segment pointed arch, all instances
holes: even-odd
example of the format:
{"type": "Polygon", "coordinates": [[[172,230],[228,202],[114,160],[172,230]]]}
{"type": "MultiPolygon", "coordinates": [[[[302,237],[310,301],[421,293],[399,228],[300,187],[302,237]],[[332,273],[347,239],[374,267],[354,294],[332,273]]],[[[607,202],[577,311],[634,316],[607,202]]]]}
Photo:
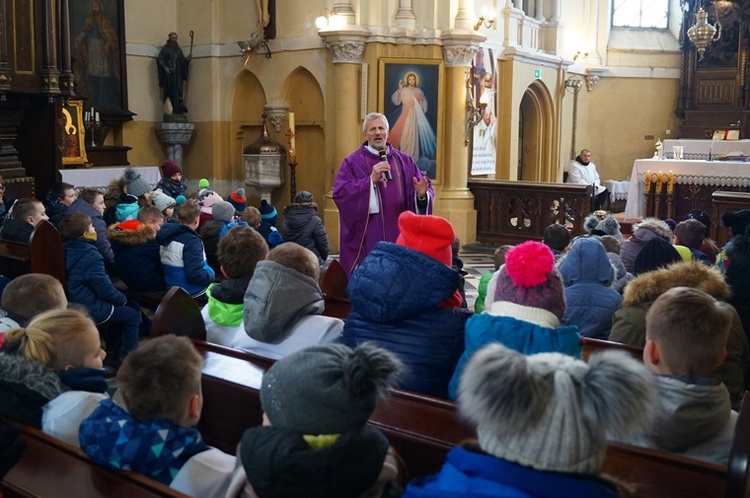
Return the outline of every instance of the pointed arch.
{"type": "Polygon", "coordinates": [[[557,177],[554,148],[555,117],[554,104],[549,90],[541,80],[537,80],[528,86],[521,100],[519,112],[519,149],[519,180],[554,182],[557,177]]]}

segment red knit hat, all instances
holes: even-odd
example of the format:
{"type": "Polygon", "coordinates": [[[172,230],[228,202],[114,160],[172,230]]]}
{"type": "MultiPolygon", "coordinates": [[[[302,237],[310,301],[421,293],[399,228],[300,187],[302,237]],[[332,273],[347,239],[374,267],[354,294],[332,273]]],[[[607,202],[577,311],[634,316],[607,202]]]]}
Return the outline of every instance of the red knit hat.
{"type": "Polygon", "coordinates": [[[161,165],[161,169],[164,177],[169,178],[175,174],[178,173],[182,174],[182,171],[179,165],[175,162],[171,160],[167,159],[167,160],[163,161],[161,165]]]}
{"type": "Polygon", "coordinates": [[[452,251],[451,246],[455,240],[455,233],[450,222],[441,217],[429,215],[417,215],[409,211],[405,211],[398,217],[398,223],[400,234],[396,242],[397,244],[420,252],[449,266],[452,266],[452,251]]]}

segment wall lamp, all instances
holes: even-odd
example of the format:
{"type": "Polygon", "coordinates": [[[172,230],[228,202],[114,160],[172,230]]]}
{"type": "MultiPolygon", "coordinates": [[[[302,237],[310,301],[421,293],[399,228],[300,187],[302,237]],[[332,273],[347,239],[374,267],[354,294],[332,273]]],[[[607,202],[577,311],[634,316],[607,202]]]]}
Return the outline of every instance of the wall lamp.
{"type": "Polygon", "coordinates": [[[471,69],[467,69],[465,75],[466,73],[466,123],[465,146],[468,146],[475,126],[480,123],[484,116],[488,103],[487,95],[484,92],[480,98],[479,106],[476,105],[474,94],[474,86],[472,82],[471,69]]]}
{"type": "Polygon", "coordinates": [[[320,16],[316,18],[315,23],[316,27],[320,30],[325,29],[341,29],[345,27],[346,23],[346,19],[327,8],[324,8],[320,16]]]}
{"type": "Polygon", "coordinates": [[[583,83],[581,79],[576,76],[570,76],[565,82],[565,89],[572,89],[573,92],[576,93],[582,89],[583,83]]]}
{"type": "Polygon", "coordinates": [[[496,20],[496,14],[494,10],[483,8],[481,14],[478,19],[477,23],[473,26],[474,31],[478,31],[481,26],[483,26],[489,30],[494,24],[496,20]]]}

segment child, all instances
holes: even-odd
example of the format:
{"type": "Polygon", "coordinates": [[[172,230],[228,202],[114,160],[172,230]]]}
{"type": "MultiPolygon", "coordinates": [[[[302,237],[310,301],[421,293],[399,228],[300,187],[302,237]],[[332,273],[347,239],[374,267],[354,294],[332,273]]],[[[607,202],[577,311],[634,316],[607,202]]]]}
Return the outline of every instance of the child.
{"type": "Polygon", "coordinates": [[[649,408],[654,401],[654,385],[648,371],[637,361],[618,351],[608,351],[591,356],[588,364],[559,353],[544,353],[527,356],[494,342],[479,350],[468,363],[461,378],[458,399],[459,410],[477,431],[478,440],[452,449],[439,474],[414,480],[407,487],[404,498],[523,497],[612,497],[621,495],[618,484],[599,476],[605,459],[608,433],[625,434],[644,425],[649,408]]]}
{"type": "Polygon", "coordinates": [[[212,218],[204,223],[200,230],[200,234],[206,251],[206,260],[216,274],[220,272],[220,265],[217,259],[217,250],[220,238],[227,232],[229,224],[233,222],[235,211],[234,207],[228,202],[220,200],[212,204],[210,209],[212,218]]]}
{"type": "Polygon", "coordinates": [[[179,195],[184,195],[187,187],[186,183],[182,177],[182,171],[179,165],[174,161],[167,159],[162,162],[160,167],[161,167],[162,178],[156,186],[154,190],[158,190],[175,200],[179,195]]]}
{"type": "Polygon", "coordinates": [[[727,353],[726,345],[731,323],[731,315],[727,304],[719,302],[700,290],[684,287],[675,287],[662,294],[649,309],[646,318],[646,343],[643,356],[644,364],[655,374],[659,393],[657,405],[649,424],[643,432],[628,442],[726,466],[728,461],[737,414],[731,410],[729,393],[725,384],[707,376],[722,363],[727,353]]]}
{"type": "Polygon", "coordinates": [[[54,309],[66,309],[68,302],[62,284],[54,277],[44,274],[31,273],[19,276],[11,281],[5,288],[2,294],[0,305],[3,309],[0,309],[0,333],[12,328],[26,327],[29,321],[37,315],[43,312],[54,309]]]}
{"type": "Polygon", "coordinates": [[[80,424],[80,448],[95,462],[109,468],[131,470],[156,480],[188,495],[199,497],[225,497],[236,458],[206,445],[196,425],[200,418],[202,406],[201,375],[203,360],[188,338],[166,335],[145,342],[125,360],[117,375],[117,382],[128,410],[123,409],[110,400],[103,401],[89,417],[80,424]]]}
{"type": "Polygon", "coordinates": [[[227,278],[221,282],[210,285],[207,292],[208,304],[201,310],[207,332],[206,341],[229,347],[237,334],[246,335],[243,323],[244,298],[248,285],[258,262],[264,259],[268,252],[268,247],[262,236],[256,231],[246,226],[238,226],[229,230],[225,236],[219,241],[217,254],[221,273],[227,278]]]}
{"type": "Polygon", "coordinates": [[[581,238],[573,243],[559,266],[559,271],[563,279],[566,305],[566,309],[562,324],[576,326],[582,336],[606,340],[609,335],[613,315],[622,306],[622,298],[618,292],[612,288],[615,276],[613,267],[603,246],[597,238],[581,238]]]}
{"type": "Polygon", "coordinates": [[[223,200],[222,196],[208,189],[199,194],[197,201],[200,207],[200,218],[198,228],[199,233],[205,223],[213,219],[212,212],[212,207],[214,204],[223,200]]]}
{"type": "Polygon", "coordinates": [[[614,236],[606,235],[600,237],[599,241],[605,249],[608,258],[615,272],[615,280],[613,287],[618,293],[622,294],[625,287],[635,276],[628,272],[623,263],[620,256],[620,242],[614,236]]]}
{"type": "Polygon", "coordinates": [[[460,275],[452,269],[452,245],[456,237],[449,220],[433,215],[418,215],[406,210],[398,218],[399,236],[396,243],[379,242],[352,274],[348,287],[352,310],[346,320],[341,342],[351,347],[370,342],[387,349],[397,355],[407,368],[401,380],[400,388],[431,396],[447,398],[449,381],[464,347],[464,329],[473,312],[461,306],[461,297],[458,290],[460,275]]]}
{"type": "Polygon", "coordinates": [[[368,497],[399,496],[393,493],[398,472],[395,457],[389,447],[388,439],[378,430],[366,425],[375,407],[378,398],[386,394],[401,367],[400,362],[389,352],[371,345],[364,345],[352,350],[342,345],[326,345],[307,348],[278,361],[265,373],[260,391],[261,402],[264,412],[264,425],[246,430],[237,449],[237,467],[228,496],[259,496],[368,497]]]}
{"type": "Polygon", "coordinates": [[[86,188],[81,190],[79,198],[75,200],[68,209],[68,214],[77,213],[82,213],[87,215],[91,218],[96,234],[96,246],[103,258],[108,269],[115,268],[114,253],[107,232],[107,224],[104,219],[103,215],[105,210],[104,195],[96,189],[90,188],[86,188]]]}
{"type": "Polygon", "coordinates": [[[151,187],[147,181],[133,168],[127,168],[124,173],[123,178],[124,187],[118,203],[115,207],[114,213],[114,217],[117,222],[120,222],[132,219],[136,219],[138,211],[140,208],[151,204],[151,187]]]}
{"type": "Polygon", "coordinates": [[[262,235],[271,249],[282,243],[283,241],[279,231],[273,226],[262,219],[259,209],[249,205],[244,212],[242,217],[248,224],[262,235]]]}
{"type": "Polygon", "coordinates": [[[177,223],[173,216],[176,205],[176,200],[168,195],[163,193],[159,190],[152,191],[152,201],[154,205],[162,214],[164,222],[169,223],[177,223]]]}
{"type": "Polygon", "coordinates": [[[49,221],[57,228],[59,222],[67,213],[67,209],[77,198],[74,186],[65,182],[58,182],[53,185],[43,202],[47,213],[49,217],[49,221]]]}
{"type": "Polygon", "coordinates": [[[547,226],[544,231],[544,237],[543,241],[544,245],[548,246],[558,262],[563,257],[569,246],[571,238],[569,230],[562,224],[555,223],[547,226]]]}
{"type": "Polygon", "coordinates": [[[322,221],[316,214],[318,207],[310,193],[306,191],[301,191],[294,197],[294,203],[289,205],[284,208],[285,219],[280,229],[280,233],[284,241],[297,243],[311,250],[318,258],[320,264],[324,264],[330,251],[328,235],[322,221]]]}
{"type": "Polygon", "coordinates": [[[80,422],[92,413],[100,401],[109,397],[105,394],[108,385],[104,377],[103,360],[107,354],[102,350],[99,334],[93,321],[81,311],[60,309],[43,313],[34,318],[26,328],[11,329],[0,356],[0,415],[29,424],[72,445],[78,446],[78,430],[80,422]]]}
{"type": "Polygon", "coordinates": [[[560,352],[577,358],[581,357],[580,334],[575,326],[561,325],[566,309],[564,290],[561,276],[554,266],[554,257],[548,247],[536,241],[527,241],[511,249],[506,255],[505,265],[495,275],[488,286],[488,298],[492,296],[492,301],[487,303],[486,312],[471,317],[465,325],[465,349],[459,360],[450,383],[450,397],[455,399],[464,366],[475,352],[490,342],[499,342],[510,348],[525,354],[544,352],[560,352]]]}
{"type": "Polygon", "coordinates": [[[674,245],[681,245],[687,247],[691,253],[692,259],[696,259],[708,265],[714,264],[707,255],[699,250],[703,244],[706,231],[706,227],[699,221],[695,219],[688,219],[679,223],[674,230],[674,245]]]}
{"type": "Polygon", "coordinates": [[[13,206],[11,213],[11,219],[6,220],[0,232],[0,238],[13,241],[28,243],[35,228],[42,220],[48,220],[44,205],[40,201],[30,198],[24,198],[17,201],[13,206]]]}
{"type": "Polygon", "coordinates": [[[214,282],[215,274],[212,268],[207,264],[203,244],[200,237],[196,231],[198,226],[200,214],[200,208],[195,200],[187,200],[181,206],[178,213],[179,224],[164,224],[156,237],[157,242],[161,245],[160,253],[167,288],[174,286],[180,286],[193,297],[203,297],[207,287],[214,282]]]}
{"type": "Polygon", "coordinates": [[[245,190],[242,188],[238,188],[236,191],[232,193],[225,199],[234,206],[236,213],[240,215],[244,212],[247,207],[247,199],[245,190]]]}
{"type": "Polygon", "coordinates": [[[258,262],[244,296],[244,334],[238,333],[230,345],[262,356],[274,359],[282,358],[300,349],[317,344],[333,342],[339,338],[344,324],[342,320],[320,315],[324,309],[324,297],[318,283],[320,271],[317,259],[311,251],[295,243],[285,243],[270,251],[264,261],[258,262]]]}
{"type": "MultiPolygon", "coordinates": [[[[485,309],[485,301],[487,294],[488,285],[494,273],[492,272],[487,272],[482,275],[478,287],[478,296],[475,302],[474,311],[477,313],[482,313],[485,309]]],[[[505,257],[508,251],[515,246],[509,245],[502,245],[495,250],[493,256],[494,268],[494,272],[497,272],[501,266],[505,264],[505,257]]]]}
{"type": "Polygon", "coordinates": [[[108,236],[111,242],[118,273],[131,292],[157,292],[166,290],[163,267],[161,263],[160,250],[160,245],[156,240],[157,227],[163,219],[161,212],[155,206],[148,206],[141,209],[138,214],[138,220],[130,220],[112,225],[108,228],[108,236]],[[143,221],[150,220],[149,224],[143,221]]]}
{"type": "Polygon", "coordinates": [[[65,217],[60,224],[60,235],[64,242],[66,270],[66,287],[69,300],[84,306],[96,324],[107,324],[109,338],[116,342],[121,341],[119,354],[114,354],[110,348],[109,353],[112,357],[112,366],[117,367],[120,360],[137,347],[141,319],[141,315],[136,303],[129,303],[125,295],[115,288],[105,270],[103,258],[96,248],[93,240],[96,235],[90,217],[82,213],[74,213],[65,217]]]}

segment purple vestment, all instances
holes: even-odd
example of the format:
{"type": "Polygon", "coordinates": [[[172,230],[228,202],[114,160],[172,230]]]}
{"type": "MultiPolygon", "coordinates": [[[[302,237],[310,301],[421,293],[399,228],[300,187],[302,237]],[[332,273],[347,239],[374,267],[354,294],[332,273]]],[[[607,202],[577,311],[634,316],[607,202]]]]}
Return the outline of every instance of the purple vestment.
{"type": "Polygon", "coordinates": [[[388,161],[393,179],[385,186],[383,182],[376,182],[379,209],[378,213],[369,214],[371,183],[370,177],[374,165],[381,161],[379,155],[371,152],[364,145],[345,158],[336,177],[333,192],[333,198],[338,208],[340,217],[340,262],[349,275],[379,241],[396,242],[399,234],[398,218],[401,213],[407,210],[420,214],[431,214],[434,191],[428,178],[428,199],[426,208],[418,210],[416,204],[416,191],[413,185],[413,178],[419,180],[424,176],[411,157],[395,149],[388,144],[388,161]]]}

